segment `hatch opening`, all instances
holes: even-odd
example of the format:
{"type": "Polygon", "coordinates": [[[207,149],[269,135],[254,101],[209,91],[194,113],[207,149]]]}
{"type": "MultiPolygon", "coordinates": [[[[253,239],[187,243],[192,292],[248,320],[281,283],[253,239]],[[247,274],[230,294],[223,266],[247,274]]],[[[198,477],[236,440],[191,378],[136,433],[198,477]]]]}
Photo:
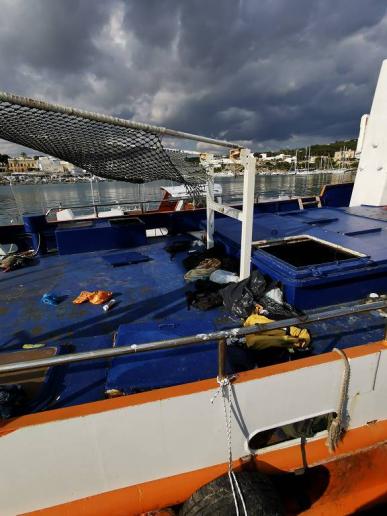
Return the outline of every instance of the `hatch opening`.
{"type": "Polygon", "coordinates": [[[274,241],[254,242],[253,246],[256,249],[261,250],[295,267],[302,267],[314,265],[319,265],[332,262],[337,262],[365,256],[365,255],[313,237],[307,236],[297,236],[274,241]]]}

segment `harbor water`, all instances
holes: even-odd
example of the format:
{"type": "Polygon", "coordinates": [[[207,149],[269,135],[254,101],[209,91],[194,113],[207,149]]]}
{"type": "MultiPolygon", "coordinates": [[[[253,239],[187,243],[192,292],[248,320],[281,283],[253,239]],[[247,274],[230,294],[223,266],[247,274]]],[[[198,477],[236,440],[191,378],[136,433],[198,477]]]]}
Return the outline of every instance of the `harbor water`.
{"type": "MultiPolygon", "coordinates": [[[[121,204],[142,201],[157,201],[162,197],[160,186],[168,186],[165,181],[148,183],[140,185],[128,183],[109,181],[97,182],[93,181],[84,183],[27,184],[0,185],[0,225],[16,224],[21,222],[22,215],[26,213],[45,213],[49,208],[78,206],[96,203],[114,203],[121,204]]],[[[259,200],[287,196],[298,196],[317,195],[325,184],[346,182],[354,180],[355,172],[339,173],[324,173],[305,175],[288,175],[256,176],[256,196],[259,200]]],[[[243,177],[216,177],[216,182],[222,185],[224,202],[239,201],[242,197],[243,177]]],[[[157,204],[151,207],[156,208],[157,204]]]]}

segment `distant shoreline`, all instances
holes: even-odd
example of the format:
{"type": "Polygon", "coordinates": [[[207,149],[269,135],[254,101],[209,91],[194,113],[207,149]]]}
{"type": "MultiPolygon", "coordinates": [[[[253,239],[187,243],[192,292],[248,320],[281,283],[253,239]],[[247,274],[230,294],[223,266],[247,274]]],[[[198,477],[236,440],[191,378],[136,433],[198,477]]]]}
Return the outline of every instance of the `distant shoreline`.
{"type": "MultiPolygon", "coordinates": [[[[25,177],[21,178],[17,177],[9,179],[9,176],[5,177],[0,177],[0,185],[35,185],[44,184],[42,185],[51,184],[69,184],[86,183],[90,183],[92,177],[80,177],[76,178],[74,177],[52,178],[25,177]]],[[[93,182],[100,182],[113,181],[113,180],[97,178],[93,178],[93,182]]]]}
{"type": "MultiPolygon", "coordinates": [[[[114,182],[114,179],[109,179],[94,177],[93,178],[85,176],[78,177],[64,176],[62,178],[54,177],[56,178],[33,176],[14,177],[6,176],[0,176],[0,185],[5,186],[12,184],[13,185],[35,185],[58,184],[66,184],[89,183],[92,181],[96,183],[101,182],[114,182]]],[[[349,169],[344,171],[337,169],[332,169],[328,170],[312,170],[309,172],[303,172],[295,173],[294,171],[282,170],[258,170],[256,174],[257,177],[262,176],[297,176],[340,173],[352,172],[357,169],[349,169]]],[[[222,172],[214,173],[214,177],[218,176],[220,178],[234,178],[243,176],[243,173],[236,172],[229,174],[222,172]]]]}

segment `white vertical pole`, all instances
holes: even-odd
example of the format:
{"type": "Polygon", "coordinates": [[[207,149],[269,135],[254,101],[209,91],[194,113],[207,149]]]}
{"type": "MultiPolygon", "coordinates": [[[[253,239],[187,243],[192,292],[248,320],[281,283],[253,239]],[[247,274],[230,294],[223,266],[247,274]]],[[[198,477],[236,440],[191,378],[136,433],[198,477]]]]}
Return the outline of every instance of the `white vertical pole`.
{"type": "Polygon", "coordinates": [[[359,164],[351,199],[350,206],[368,205],[375,206],[383,206],[387,205],[387,140],[386,136],[387,124],[387,60],[384,60],[382,66],[373,100],[370,114],[367,122],[363,119],[361,129],[360,140],[363,136],[362,149],[359,164]],[[364,129],[366,122],[366,131],[364,129]]]}
{"type": "Polygon", "coordinates": [[[206,196],[207,202],[206,201],[207,219],[207,249],[211,249],[214,245],[214,241],[213,237],[214,233],[214,210],[210,206],[210,201],[214,201],[214,178],[211,172],[208,173],[207,190],[206,196]]]}
{"type": "Polygon", "coordinates": [[[247,278],[250,274],[251,258],[251,251],[253,223],[255,187],[256,165],[256,159],[253,154],[252,155],[248,149],[242,149],[240,158],[244,166],[243,197],[242,222],[241,245],[240,274],[240,280],[247,278]]]}

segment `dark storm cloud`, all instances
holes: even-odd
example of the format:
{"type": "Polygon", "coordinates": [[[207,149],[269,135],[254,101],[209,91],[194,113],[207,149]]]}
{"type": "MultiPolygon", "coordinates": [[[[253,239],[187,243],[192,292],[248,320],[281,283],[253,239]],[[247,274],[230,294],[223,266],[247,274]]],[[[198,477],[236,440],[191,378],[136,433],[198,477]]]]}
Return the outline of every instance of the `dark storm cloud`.
{"type": "Polygon", "coordinates": [[[37,69],[45,69],[75,72],[85,67],[92,66],[96,55],[94,46],[90,37],[92,33],[101,29],[106,15],[98,1],[92,3],[93,7],[77,0],[68,0],[60,2],[49,0],[40,0],[36,2],[17,2],[13,4],[6,1],[10,7],[6,8],[2,26],[2,42],[1,49],[3,59],[7,57],[26,64],[37,69]]]}
{"type": "Polygon", "coordinates": [[[360,115],[369,110],[379,67],[387,52],[387,21],[385,0],[258,0],[141,0],[126,1],[115,0],[0,0],[0,89],[127,117],[197,133],[249,141],[254,148],[304,144],[356,136],[360,115]]]}

